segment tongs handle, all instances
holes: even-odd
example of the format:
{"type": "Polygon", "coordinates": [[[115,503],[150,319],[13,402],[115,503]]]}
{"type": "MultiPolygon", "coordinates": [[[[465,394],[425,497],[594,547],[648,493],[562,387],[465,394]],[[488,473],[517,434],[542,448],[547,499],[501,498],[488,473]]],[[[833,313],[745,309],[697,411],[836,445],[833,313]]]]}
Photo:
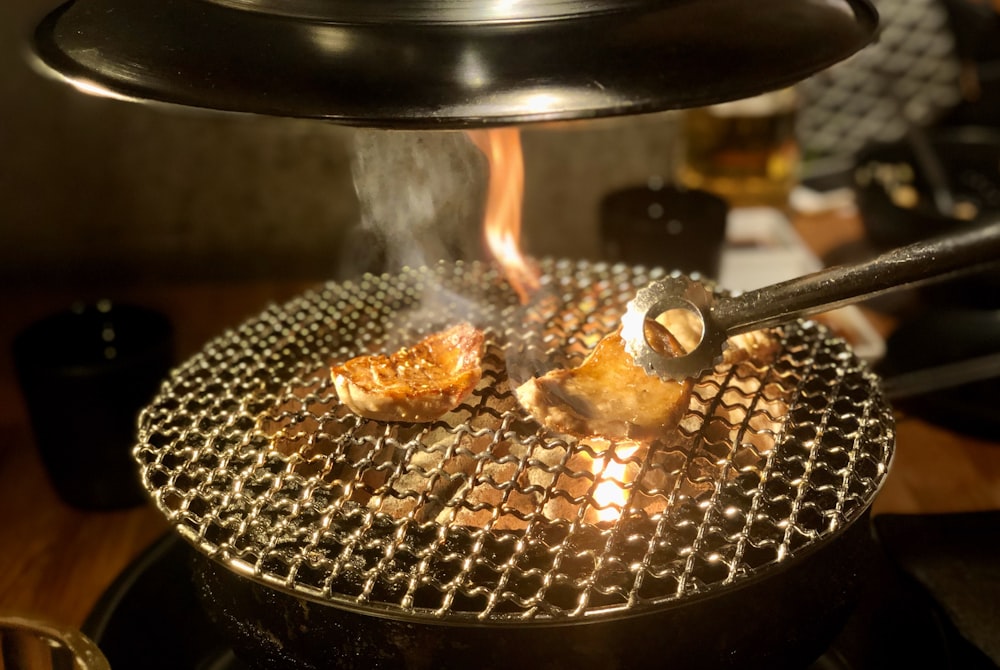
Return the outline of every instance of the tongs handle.
{"type": "Polygon", "coordinates": [[[728,338],[741,333],[782,324],[807,316],[831,310],[901,288],[1000,263],[1000,225],[999,221],[963,229],[959,232],[899,248],[862,263],[833,267],[808,275],[730,297],[717,294],[693,279],[673,275],[651,283],[639,290],[623,316],[621,332],[627,351],[636,363],[649,373],[675,380],[693,377],[711,368],[720,360],[728,338]],[[645,338],[646,320],[678,308],[694,312],[703,325],[701,341],[683,356],[671,356],[659,351],[645,338]]]}
{"type": "Polygon", "coordinates": [[[960,232],[916,243],[887,252],[869,261],[848,265],[835,266],[807,275],[726,298],[719,298],[711,308],[712,318],[729,336],[785,323],[795,319],[824,312],[878,296],[905,287],[945,278],[950,275],[975,270],[984,265],[1000,262],[1000,221],[990,224],[973,226],[960,232]]]}

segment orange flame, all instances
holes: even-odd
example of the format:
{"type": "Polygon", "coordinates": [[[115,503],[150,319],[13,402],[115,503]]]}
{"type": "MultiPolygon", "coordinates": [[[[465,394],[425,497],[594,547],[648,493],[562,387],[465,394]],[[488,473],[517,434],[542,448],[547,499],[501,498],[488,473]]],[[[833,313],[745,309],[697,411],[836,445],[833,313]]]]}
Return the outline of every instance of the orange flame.
{"type": "Polygon", "coordinates": [[[628,492],[623,486],[631,480],[628,474],[629,465],[626,460],[633,456],[638,449],[638,445],[628,447],[618,447],[614,452],[616,458],[612,458],[612,451],[608,452],[604,459],[595,460],[595,473],[598,477],[598,483],[594,490],[593,497],[596,504],[595,513],[599,522],[612,522],[620,517],[627,502],[628,492]],[[603,464],[603,473],[596,470],[603,464]]]}
{"type": "Polygon", "coordinates": [[[523,304],[528,302],[531,296],[540,287],[538,272],[526,259],[520,249],[521,212],[524,189],[524,163],[519,130],[513,127],[468,131],[469,138],[488,158],[490,173],[484,220],[484,233],[487,245],[492,256],[500,265],[523,304]]]}

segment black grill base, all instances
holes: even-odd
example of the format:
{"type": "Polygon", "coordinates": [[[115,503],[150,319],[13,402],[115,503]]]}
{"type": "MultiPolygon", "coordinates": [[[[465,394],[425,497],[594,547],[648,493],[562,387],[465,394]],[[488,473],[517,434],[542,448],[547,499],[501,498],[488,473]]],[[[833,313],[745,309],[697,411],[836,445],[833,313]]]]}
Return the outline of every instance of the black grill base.
{"type": "MultiPolygon", "coordinates": [[[[84,626],[84,632],[96,640],[116,670],[250,670],[254,667],[237,656],[200,606],[192,577],[193,551],[172,533],[158,542],[121,574],[95,607],[84,626]]],[[[872,670],[893,667],[959,667],[974,670],[994,670],[997,666],[964,640],[912,580],[879,549],[872,558],[874,577],[838,635],[819,657],[796,666],[810,670],[872,670]]],[[[876,519],[876,527],[895,526],[895,518],[883,517],[876,519]]],[[[334,665],[342,660],[337,648],[328,648],[328,658],[334,665]]],[[[891,534],[884,538],[880,532],[880,541],[894,542],[891,534]]],[[[894,557],[897,548],[890,546],[885,550],[894,557]]],[[[1000,529],[1000,514],[995,522],[1000,529]]]]}

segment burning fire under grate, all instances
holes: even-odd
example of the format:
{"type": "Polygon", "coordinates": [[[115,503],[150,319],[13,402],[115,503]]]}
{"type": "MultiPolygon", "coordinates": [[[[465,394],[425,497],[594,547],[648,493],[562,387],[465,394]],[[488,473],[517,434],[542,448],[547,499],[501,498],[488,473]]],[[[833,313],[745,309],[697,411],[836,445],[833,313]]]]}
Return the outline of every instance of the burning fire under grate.
{"type": "Polygon", "coordinates": [[[893,445],[892,416],[873,376],[840,339],[815,322],[801,322],[774,330],[779,351],[767,366],[748,361],[722,366],[697,381],[679,428],[650,443],[557,436],[538,425],[518,404],[512,388],[532,375],[578,363],[601,337],[614,330],[628,300],[660,272],[618,265],[542,260],[542,290],[525,306],[497,270],[478,263],[444,265],[328,285],[265,313],[217,339],[173,373],[140,420],[140,442],[135,452],[153,500],[188,541],[233,570],[293,596],[399,619],[503,623],[586,620],[636,613],[736,586],[837,533],[866,511],[887,472],[893,445]],[[384,423],[358,417],[339,404],[327,366],[360,354],[390,351],[464,319],[487,332],[483,379],[469,398],[438,420],[424,424],[384,423]]]}

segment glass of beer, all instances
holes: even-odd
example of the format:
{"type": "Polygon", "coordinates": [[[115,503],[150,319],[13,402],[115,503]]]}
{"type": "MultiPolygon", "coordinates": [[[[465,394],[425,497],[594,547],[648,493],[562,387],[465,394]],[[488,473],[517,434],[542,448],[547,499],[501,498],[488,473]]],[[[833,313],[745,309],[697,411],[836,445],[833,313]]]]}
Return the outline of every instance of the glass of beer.
{"type": "Polygon", "coordinates": [[[800,153],[795,131],[797,97],[794,89],[789,88],[723,104],[688,110],[683,114],[682,153],[678,168],[678,181],[688,188],[708,191],[724,198],[732,207],[765,206],[787,209],[790,192],[798,182],[800,153]]]}

